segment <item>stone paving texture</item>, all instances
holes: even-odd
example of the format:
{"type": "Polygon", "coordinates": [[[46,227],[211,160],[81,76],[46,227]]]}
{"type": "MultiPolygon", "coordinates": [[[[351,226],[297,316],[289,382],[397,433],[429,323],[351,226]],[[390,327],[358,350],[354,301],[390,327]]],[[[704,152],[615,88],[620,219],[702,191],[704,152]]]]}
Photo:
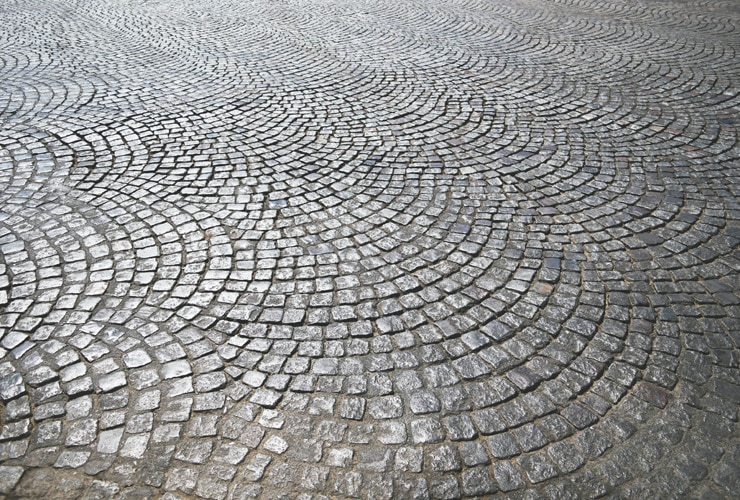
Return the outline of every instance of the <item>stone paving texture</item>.
{"type": "Polygon", "coordinates": [[[740,490],[740,441],[738,434],[740,317],[739,8],[737,1],[623,0],[251,0],[6,0],[0,8],[0,493],[12,498],[413,498],[512,497],[729,498],[740,490]]]}

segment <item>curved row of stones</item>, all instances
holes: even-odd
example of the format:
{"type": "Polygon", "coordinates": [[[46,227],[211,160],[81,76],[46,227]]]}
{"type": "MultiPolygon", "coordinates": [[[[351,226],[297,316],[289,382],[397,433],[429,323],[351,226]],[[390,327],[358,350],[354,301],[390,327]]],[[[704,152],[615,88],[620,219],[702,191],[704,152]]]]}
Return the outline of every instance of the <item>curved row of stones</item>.
{"type": "Polygon", "coordinates": [[[452,498],[484,496],[727,495],[737,488],[738,320],[737,64],[733,61],[738,17],[730,2],[446,2],[182,2],[60,2],[16,2],[0,7],[6,34],[0,54],[0,417],[0,492],[20,497],[272,497],[452,498]]]}

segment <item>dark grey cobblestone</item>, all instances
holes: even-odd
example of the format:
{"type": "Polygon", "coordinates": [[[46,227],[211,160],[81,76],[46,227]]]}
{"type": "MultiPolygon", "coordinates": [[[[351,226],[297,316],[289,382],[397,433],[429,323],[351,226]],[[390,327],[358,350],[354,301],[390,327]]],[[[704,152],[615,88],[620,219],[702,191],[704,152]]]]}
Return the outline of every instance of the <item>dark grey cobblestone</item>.
{"type": "Polygon", "coordinates": [[[403,2],[300,0],[247,2],[33,0],[0,4],[3,46],[0,56],[0,493],[9,498],[419,498],[505,497],[512,498],[728,498],[739,489],[740,340],[738,128],[740,71],[736,61],[740,13],[733,1],[567,0],[520,2],[414,0],[403,2]]]}

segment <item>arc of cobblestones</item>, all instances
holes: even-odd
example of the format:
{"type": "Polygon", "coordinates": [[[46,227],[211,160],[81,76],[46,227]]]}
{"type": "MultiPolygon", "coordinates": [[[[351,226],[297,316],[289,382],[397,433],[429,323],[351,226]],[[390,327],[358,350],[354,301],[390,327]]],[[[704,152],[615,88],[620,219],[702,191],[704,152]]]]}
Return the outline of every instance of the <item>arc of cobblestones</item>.
{"type": "Polygon", "coordinates": [[[6,2],[0,10],[0,243],[0,493],[18,497],[387,498],[728,496],[737,489],[738,318],[737,65],[737,9],[732,2],[568,0],[500,3],[465,0],[396,2],[297,0],[274,2],[6,2]]]}

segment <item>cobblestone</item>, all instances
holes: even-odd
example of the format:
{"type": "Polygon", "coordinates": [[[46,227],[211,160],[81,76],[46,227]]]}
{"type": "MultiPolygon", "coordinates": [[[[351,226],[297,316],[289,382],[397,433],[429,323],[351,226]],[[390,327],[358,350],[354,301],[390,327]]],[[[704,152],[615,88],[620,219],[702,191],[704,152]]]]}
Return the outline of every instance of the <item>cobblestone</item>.
{"type": "Polygon", "coordinates": [[[740,203],[738,168],[739,69],[736,60],[740,15],[732,1],[568,0],[518,2],[414,0],[400,2],[265,1],[29,2],[0,5],[4,44],[0,61],[0,494],[13,498],[276,498],[649,497],[727,497],[738,490],[740,203]]]}

